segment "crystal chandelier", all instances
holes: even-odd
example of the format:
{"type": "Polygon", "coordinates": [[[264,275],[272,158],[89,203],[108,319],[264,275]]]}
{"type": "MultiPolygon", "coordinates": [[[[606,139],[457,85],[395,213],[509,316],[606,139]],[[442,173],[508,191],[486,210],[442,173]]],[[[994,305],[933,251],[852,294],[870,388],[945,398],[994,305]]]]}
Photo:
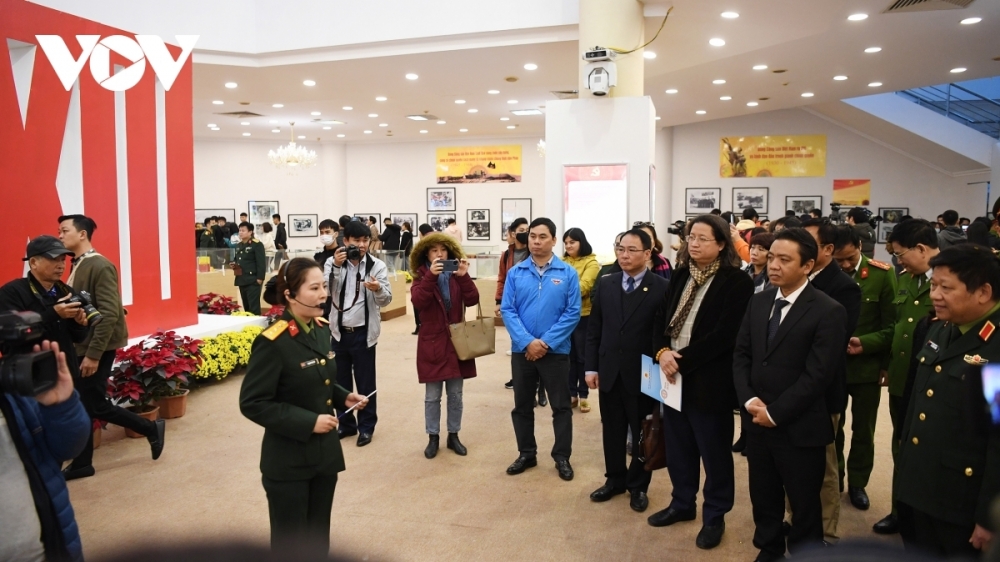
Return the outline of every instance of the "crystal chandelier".
{"type": "Polygon", "coordinates": [[[268,152],[268,157],[271,163],[279,168],[287,168],[290,172],[302,168],[310,167],[316,164],[317,156],[315,152],[304,147],[297,145],[294,141],[294,122],[290,122],[291,136],[289,145],[279,147],[277,151],[272,150],[268,152]]]}

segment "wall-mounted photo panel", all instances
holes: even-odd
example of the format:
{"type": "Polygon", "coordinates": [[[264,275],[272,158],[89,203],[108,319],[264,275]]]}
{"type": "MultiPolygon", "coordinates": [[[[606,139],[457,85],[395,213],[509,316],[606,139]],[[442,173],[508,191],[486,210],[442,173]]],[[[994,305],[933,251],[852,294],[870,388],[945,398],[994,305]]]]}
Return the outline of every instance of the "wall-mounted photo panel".
{"type": "Polygon", "coordinates": [[[769,188],[765,187],[752,187],[750,188],[733,188],[732,203],[732,210],[734,214],[738,214],[747,207],[751,207],[760,214],[768,213],[769,197],[769,188]]]}
{"type": "Polygon", "coordinates": [[[318,215],[312,214],[289,214],[286,221],[288,237],[314,237],[318,236],[318,215]]]}
{"type": "Polygon", "coordinates": [[[427,222],[435,231],[442,232],[448,225],[447,221],[450,219],[457,219],[456,214],[454,213],[435,213],[433,214],[428,214],[428,218],[427,222]]]}
{"type": "Polygon", "coordinates": [[[791,210],[795,212],[795,216],[800,216],[809,213],[815,209],[819,209],[822,214],[823,210],[823,196],[786,196],[786,211],[791,210]]]}
{"type": "Polygon", "coordinates": [[[411,231],[416,233],[419,226],[418,215],[417,213],[390,213],[389,218],[392,220],[393,224],[401,226],[405,222],[410,223],[411,231]]]}
{"type": "Polygon", "coordinates": [[[452,211],[456,211],[456,188],[438,187],[433,188],[427,188],[427,210],[431,212],[452,211]]]}
{"type": "Polygon", "coordinates": [[[471,209],[467,211],[467,231],[466,240],[490,240],[490,209],[471,209]]]}
{"type": "Polygon", "coordinates": [[[716,208],[720,208],[721,192],[721,188],[687,188],[685,191],[685,213],[688,215],[694,215],[707,213],[716,208]]]}
{"type": "Polygon", "coordinates": [[[878,215],[883,219],[877,225],[878,243],[886,243],[889,235],[897,224],[902,221],[902,217],[909,214],[909,208],[878,208],[878,215]]]}

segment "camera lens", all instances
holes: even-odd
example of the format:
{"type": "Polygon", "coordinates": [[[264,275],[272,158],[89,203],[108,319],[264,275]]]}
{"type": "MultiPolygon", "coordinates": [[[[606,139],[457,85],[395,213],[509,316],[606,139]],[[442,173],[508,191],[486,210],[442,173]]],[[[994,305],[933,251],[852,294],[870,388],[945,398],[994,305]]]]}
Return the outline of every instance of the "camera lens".
{"type": "Polygon", "coordinates": [[[0,391],[27,397],[35,396],[55,386],[58,380],[58,373],[55,356],[50,350],[33,353],[18,354],[0,358],[0,391]]]}

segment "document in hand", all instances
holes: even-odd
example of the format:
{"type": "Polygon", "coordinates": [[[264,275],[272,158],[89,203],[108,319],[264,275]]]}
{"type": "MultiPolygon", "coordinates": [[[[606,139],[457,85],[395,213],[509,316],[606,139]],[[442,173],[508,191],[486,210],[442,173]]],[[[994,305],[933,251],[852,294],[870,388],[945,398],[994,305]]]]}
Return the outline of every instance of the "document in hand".
{"type": "Polygon", "coordinates": [[[642,364],[641,392],[659,401],[676,410],[681,412],[682,377],[680,373],[675,374],[675,383],[671,384],[656,362],[650,357],[642,355],[642,364]]]}

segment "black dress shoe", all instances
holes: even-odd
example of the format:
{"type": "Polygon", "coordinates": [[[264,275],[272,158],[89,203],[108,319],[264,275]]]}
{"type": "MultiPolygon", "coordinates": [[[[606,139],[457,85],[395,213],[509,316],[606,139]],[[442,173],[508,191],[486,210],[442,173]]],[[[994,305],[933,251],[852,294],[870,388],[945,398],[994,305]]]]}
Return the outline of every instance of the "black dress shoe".
{"type": "Polygon", "coordinates": [[[467,449],[460,441],[457,433],[449,433],[447,440],[447,448],[452,450],[460,456],[467,456],[467,449]]]}
{"type": "Polygon", "coordinates": [[[433,435],[429,435],[429,440],[428,444],[425,449],[424,454],[426,459],[431,459],[435,457],[438,451],[439,447],[439,435],[435,435],[431,434],[433,435]]]}
{"type": "Polygon", "coordinates": [[[568,460],[558,460],[555,464],[557,470],[560,478],[566,481],[571,481],[574,476],[574,472],[568,460]]]}
{"type": "Polygon", "coordinates": [[[851,504],[856,508],[860,510],[868,510],[870,507],[870,500],[864,488],[854,487],[848,487],[848,494],[851,504]]]}
{"type": "Polygon", "coordinates": [[[76,468],[68,467],[62,471],[65,480],[67,481],[94,476],[95,472],[93,465],[76,468]]]}
{"type": "Polygon", "coordinates": [[[631,497],[630,500],[630,505],[631,509],[637,512],[643,512],[648,508],[649,502],[647,492],[635,490],[630,492],[631,497]]]}
{"type": "Polygon", "coordinates": [[[358,434],[357,445],[358,447],[362,447],[367,445],[371,443],[373,437],[372,433],[362,432],[358,434]]]}
{"type": "Polygon", "coordinates": [[[420,327],[418,324],[415,329],[412,333],[412,335],[418,335],[420,328],[420,327]]]}
{"type": "Polygon", "coordinates": [[[740,436],[737,441],[733,444],[731,448],[732,452],[737,453],[743,452],[746,446],[745,437],[741,431],[740,436]]]}
{"type": "Polygon", "coordinates": [[[513,381],[512,379],[506,383],[505,382],[504,387],[509,390],[512,390],[513,388],[513,381]]]}
{"type": "Polygon", "coordinates": [[[784,555],[778,555],[767,553],[761,551],[756,558],[754,562],[776,562],[784,559],[784,555]]]}
{"type": "Polygon", "coordinates": [[[537,403],[538,406],[545,407],[548,403],[546,396],[543,392],[540,392],[538,396],[537,403]]]}
{"type": "Polygon", "coordinates": [[[878,522],[873,527],[873,531],[876,533],[886,535],[899,533],[899,524],[898,517],[894,514],[891,513],[878,522]]]}
{"type": "Polygon", "coordinates": [[[696,538],[696,547],[707,550],[714,548],[720,544],[725,530],[725,525],[723,521],[721,524],[713,526],[703,526],[696,538]]]}
{"type": "Polygon", "coordinates": [[[606,484],[590,494],[590,499],[595,502],[605,502],[617,495],[623,494],[627,491],[623,488],[619,489],[614,488],[611,484],[606,484]]]}
{"type": "Polygon", "coordinates": [[[647,518],[648,524],[655,527],[662,527],[671,525],[678,522],[695,520],[696,514],[696,510],[685,511],[681,511],[672,507],[668,507],[652,515],[647,518]]]}
{"type": "Polygon", "coordinates": [[[151,447],[152,459],[157,460],[161,455],[164,446],[165,428],[165,420],[154,420],[155,430],[153,434],[146,437],[151,447]]]}
{"type": "Polygon", "coordinates": [[[358,432],[355,428],[350,430],[340,431],[338,432],[339,438],[341,440],[345,438],[353,436],[358,434],[358,432]]]}
{"type": "Polygon", "coordinates": [[[507,469],[506,471],[508,475],[515,475],[523,473],[527,468],[536,467],[537,465],[537,461],[536,457],[519,456],[507,469]]]}

